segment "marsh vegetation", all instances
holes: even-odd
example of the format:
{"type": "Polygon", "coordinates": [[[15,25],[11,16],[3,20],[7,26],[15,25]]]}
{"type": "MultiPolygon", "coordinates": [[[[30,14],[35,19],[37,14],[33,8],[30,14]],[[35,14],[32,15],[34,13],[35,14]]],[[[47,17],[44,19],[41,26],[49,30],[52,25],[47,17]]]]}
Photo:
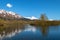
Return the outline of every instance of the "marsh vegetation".
{"type": "Polygon", "coordinates": [[[6,20],[2,20],[1,18],[0,23],[0,34],[8,33],[12,31],[15,31],[17,28],[17,30],[22,29],[24,29],[24,27],[27,23],[25,21],[19,20],[21,21],[13,20],[10,21],[6,20]]]}

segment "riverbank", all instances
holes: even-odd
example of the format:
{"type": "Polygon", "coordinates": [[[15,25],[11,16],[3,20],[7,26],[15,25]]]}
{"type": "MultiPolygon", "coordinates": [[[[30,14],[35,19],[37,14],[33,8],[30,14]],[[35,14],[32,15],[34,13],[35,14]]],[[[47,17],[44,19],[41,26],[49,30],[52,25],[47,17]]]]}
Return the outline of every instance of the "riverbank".
{"type": "Polygon", "coordinates": [[[4,32],[7,33],[8,31],[8,33],[12,31],[13,30],[20,29],[24,29],[24,26],[28,23],[25,21],[21,20],[17,21],[19,20],[9,20],[11,21],[7,20],[0,19],[0,34],[3,34],[4,32]]]}

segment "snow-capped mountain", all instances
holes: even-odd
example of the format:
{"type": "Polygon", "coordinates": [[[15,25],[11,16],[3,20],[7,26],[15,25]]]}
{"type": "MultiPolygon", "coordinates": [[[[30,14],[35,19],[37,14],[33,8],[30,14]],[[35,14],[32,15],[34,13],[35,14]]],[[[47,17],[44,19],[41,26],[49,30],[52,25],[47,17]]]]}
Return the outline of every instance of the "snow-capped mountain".
{"type": "Polygon", "coordinates": [[[0,19],[2,17],[6,18],[4,17],[9,18],[19,18],[17,19],[22,18],[24,18],[22,16],[17,14],[14,12],[10,11],[0,10],[0,19]]]}
{"type": "Polygon", "coordinates": [[[34,20],[39,19],[33,16],[31,17],[24,17],[29,19],[31,20],[34,20]]]}
{"type": "Polygon", "coordinates": [[[16,13],[11,11],[1,10],[0,11],[0,18],[7,19],[14,19],[25,20],[33,20],[37,19],[37,18],[33,16],[31,17],[24,17],[20,15],[19,15],[16,13]]]}
{"type": "Polygon", "coordinates": [[[49,21],[55,21],[53,19],[49,19],[49,21]]]}

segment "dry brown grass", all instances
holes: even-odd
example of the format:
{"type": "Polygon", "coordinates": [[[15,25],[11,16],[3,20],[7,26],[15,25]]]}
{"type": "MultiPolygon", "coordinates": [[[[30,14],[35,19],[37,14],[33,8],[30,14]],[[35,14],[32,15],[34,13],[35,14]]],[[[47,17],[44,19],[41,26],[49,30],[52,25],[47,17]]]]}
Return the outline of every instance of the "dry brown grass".
{"type": "Polygon", "coordinates": [[[11,32],[12,30],[19,29],[24,29],[24,26],[28,23],[26,21],[20,20],[19,21],[15,20],[7,21],[9,20],[5,21],[7,20],[0,20],[0,32],[1,34],[4,30],[7,34],[7,32],[11,32]]]}

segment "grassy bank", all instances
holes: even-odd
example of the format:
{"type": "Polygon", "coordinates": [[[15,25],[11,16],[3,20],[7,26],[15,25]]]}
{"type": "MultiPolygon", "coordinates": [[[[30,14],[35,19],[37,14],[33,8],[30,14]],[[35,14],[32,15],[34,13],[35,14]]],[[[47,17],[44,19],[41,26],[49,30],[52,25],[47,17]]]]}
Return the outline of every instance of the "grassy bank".
{"type": "Polygon", "coordinates": [[[5,31],[5,33],[10,32],[13,30],[20,29],[24,29],[24,27],[27,23],[27,22],[22,20],[16,21],[18,20],[13,20],[7,21],[9,20],[4,20],[0,19],[0,34],[3,34],[3,31],[5,31]]]}

